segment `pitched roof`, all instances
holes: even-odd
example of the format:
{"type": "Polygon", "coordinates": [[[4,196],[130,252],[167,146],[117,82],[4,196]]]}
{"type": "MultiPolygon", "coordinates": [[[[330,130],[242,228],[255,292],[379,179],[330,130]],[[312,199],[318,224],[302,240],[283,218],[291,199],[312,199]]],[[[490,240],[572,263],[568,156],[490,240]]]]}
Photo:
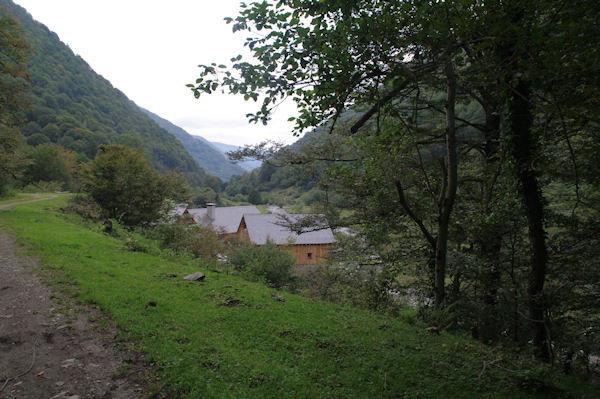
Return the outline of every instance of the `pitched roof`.
{"type": "Polygon", "coordinates": [[[284,216],[290,221],[288,222],[279,215],[275,214],[245,214],[244,218],[251,242],[258,245],[264,244],[269,240],[278,245],[293,244],[329,244],[335,242],[331,229],[327,227],[326,222],[321,223],[318,229],[297,234],[284,224],[291,222],[299,222],[302,218],[309,217],[313,218],[318,215],[309,215],[289,214],[284,216]]]}
{"type": "Polygon", "coordinates": [[[169,216],[182,216],[187,208],[187,204],[183,203],[182,204],[178,204],[171,210],[168,213],[169,216]]]}
{"type": "MultiPolygon", "coordinates": [[[[260,214],[260,211],[254,206],[237,206],[235,207],[215,207],[215,219],[212,223],[212,225],[219,233],[229,234],[237,232],[241,219],[244,214],[260,214]]],[[[204,226],[211,225],[207,212],[207,208],[198,208],[187,210],[197,224],[206,225],[204,226]]]]}

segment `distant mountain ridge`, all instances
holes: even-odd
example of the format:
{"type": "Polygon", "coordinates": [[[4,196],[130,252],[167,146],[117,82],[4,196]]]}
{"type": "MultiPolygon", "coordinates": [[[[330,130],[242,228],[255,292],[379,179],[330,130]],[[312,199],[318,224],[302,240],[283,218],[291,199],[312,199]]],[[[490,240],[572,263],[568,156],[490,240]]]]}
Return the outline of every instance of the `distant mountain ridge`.
{"type": "MultiPolygon", "coordinates": [[[[215,148],[224,154],[229,152],[238,150],[243,147],[223,143],[215,142],[207,142],[215,148]]],[[[251,171],[258,168],[262,165],[262,161],[256,160],[249,160],[235,163],[246,171],[251,171]]],[[[202,139],[199,135],[194,137],[202,139]]]]}
{"type": "Polygon", "coordinates": [[[141,111],[148,115],[161,127],[176,137],[183,145],[188,152],[194,159],[207,173],[218,177],[223,180],[227,180],[234,175],[242,174],[245,170],[228,160],[221,151],[210,144],[212,144],[202,137],[190,135],[188,132],[165,119],[139,106],[141,111]]]}

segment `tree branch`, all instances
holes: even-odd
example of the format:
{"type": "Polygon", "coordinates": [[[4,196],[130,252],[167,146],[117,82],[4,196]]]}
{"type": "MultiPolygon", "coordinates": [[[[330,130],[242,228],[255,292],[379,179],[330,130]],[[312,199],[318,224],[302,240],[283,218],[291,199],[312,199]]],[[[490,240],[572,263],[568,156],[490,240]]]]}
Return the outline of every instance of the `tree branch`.
{"type": "Polygon", "coordinates": [[[432,248],[436,248],[436,238],[432,236],[422,221],[413,211],[410,207],[405,196],[402,186],[400,181],[396,179],[395,184],[398,194],[400,203],[407,214],[417,225],[429,243],[432,248]]]}

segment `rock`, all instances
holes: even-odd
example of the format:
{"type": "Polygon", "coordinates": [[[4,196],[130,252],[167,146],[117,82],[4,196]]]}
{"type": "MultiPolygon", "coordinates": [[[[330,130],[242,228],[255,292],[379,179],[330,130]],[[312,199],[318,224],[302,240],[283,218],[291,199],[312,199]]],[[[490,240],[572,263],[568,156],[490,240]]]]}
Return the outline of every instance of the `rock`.
{"type": "Polygon", "coordinates": [[[440,329],[438,327],[432,326],[425,329],[428,333],[436,335],[440,335],[440,329]]]}
{"type": "Polygon", "coordinates": [[[200,272],[197,272],[186,276],[183,278],[184,280],[195,281],[200,281],[204,280],[205,276],[204,274],[200,272]]]}
{"type": "Polygon", "coordinates": [[[226,297],[220,304],[220,306],[235,306],[240,304],[243,302],[239,299],[231,297],[226,297]]]}
{"type": "Polygon", "coordinates": [[[77,360],[73,358],[71,359],[67,359],[62,362],[61,367],[66,368],[76,365],[77,361],[77,360]]]}
{"type": "Polygon", "coordinates": [[[275,299],[281,302],[285,302],[285,298],[282,296],[274,294],[271,294],[271,298],[275,299]]]}

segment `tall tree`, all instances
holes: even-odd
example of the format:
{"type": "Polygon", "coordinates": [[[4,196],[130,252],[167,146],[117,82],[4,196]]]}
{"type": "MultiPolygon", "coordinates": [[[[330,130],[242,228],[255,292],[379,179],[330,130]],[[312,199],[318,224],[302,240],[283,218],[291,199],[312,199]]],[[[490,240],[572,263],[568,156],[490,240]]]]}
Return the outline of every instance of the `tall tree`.
{"type": "Polygon", "coordinates": [[[446,76],[448,91],[445,142],[446,153],[441,164],[442,185],[437,206],[439,212],[437,231],[432,234],[425,227],[403,199],[402,184],[397,184],[400,201],[406,212],[422,229],[424,236],[431,245],[434,258],[435,305],[441,306],[444,299],[448,229],[457,186],[457,166],[454,112],[456,93],[456,78],[452,59],[460,48],[449,26],[443,19],[444,6],[420,7],[421,1],[411,3],[396,1],[381,3],[369,1],[341,2],[301,2],[279,1],[276,6],[267,2],[257,3],[242,11],[238,18],[229,20],[235,30],[267,30],[267,35],[248,39],[247,43],[258,63],[240,62],[241,57],[234,58],[233,69],[240,72],[239,78],[222,66],[204,66],[196,85],[190,85],[196,96],[214,91],[221,85],[227,87],[231,93],[244,95],[246,99],[258,100],[260,94],[265,94],[259,111],[250,117],[250,121],[267,123],[272,109],[283,99],[290,96],[298,103],[300,115],[296,120],[297,132],[329,119],[333,129],[345,109],[356,104],[368,105],[367,109],[349,129],[354,134],[370,125],[378,124],[374,131],[378,133],[380,119],[389,107],[418,90],[420,80],[425,77],[446,76]],[[426,32],[434,28],[439,35],[431,39],[426,32]],[[404,58],[412,54],[413,61],[409,62],[404,58]]]}
{"type": "MultiPolygon", "coordinates": [[[[577,26],[578,18],[591,26],[598,16],[589,18],[590,10],[599,7],[584,0],[571,3],[549,0],[532,3],[520,0],[483,2],[474,0],[452,2],[355,0],[350,2],[342,1],[281,0],[274,4],[263,2],[245,6],[238,17],[228,19],[235,31],[262,32],[246,40],[256,62],[242,61],[242,56],[234,57],[232,69],[216,64],[204,66],[195,84],[189,85],[196,96],[222,88],[262,103],[257,112],[250,115],[250,121],[267,123],[273,110],[281,100],[290,97],[298,104],[299,116],[296,120],[296,132],[327,121],[332,131],[348,109],[361,110],[349,129],[349,134],[369,133],[375,146],[388,142],[390,154],[397,150],[392,147],[401,137],[405,144],[414,143],[428,126],[423,123],[423,109],[433,112],[443,111],[434,101],[423,99],[423,87],[446,92],[445,133],[426,144],[444,143],[437,202],[437,230],[432,230],[407,199],[400,173],[396,178],[397,202],[435,251],[434,282],[435,303],[439,306],[443,301],[449,222],[461,179],[457,169],[458,159],[478,147],[482,152],[480,217],[476,222],[487,226],[477,239],[486,267],[484,302],[492,315],[501,279],[498,261],[508,223],[497,216],[509,214],[498,193],[500,179],[515,180],[520,191],[522,207],[529,230],[530,260],[528,293],[529,313],[537,356],[547,361],[549,348],[544,287],[548,257],[544,227],[545,215],[540,178],[543,165],[541,148],[548,139],[558,138],[552,122],[558,118],[568,126],[584,126],[580,111],[596,109],[584,101],[567,111],[554,118],[548,116],[560,108],[553,99],[560,93],[597,94],[597,75],[585,76],[578,68],[597,69],[597,34],[586,25],[577,26]],[[464,101],[477,100],[486,115],[483,122],[458,118],[452,110],[453,97],[464,101]],[[483,137],[457,153],[456,122],[483,132],[483,137]],[[396,117],[396,127],[385,131],[386,117],[396,117]],[[503,168],[510,163],[514,176],[507,176],[503,168]],[[412,104],[413,118],[407,115],[405,104],[412,104]]],[[[433,187],[426,175],[422,183],[433,187]]]]}
{"type": "Polygon", "coordinates": [[[127,225],[132,226],[150,223],[159,217],[159,212],[166,196],[166,183],[143,156],[140,150],[135,150],[123,145],[101,145],[98,150],[96,158],[88,165],[85,184],[86,190],[99,205],[105,210],[108,217],[118,219],[127,225]]]}

